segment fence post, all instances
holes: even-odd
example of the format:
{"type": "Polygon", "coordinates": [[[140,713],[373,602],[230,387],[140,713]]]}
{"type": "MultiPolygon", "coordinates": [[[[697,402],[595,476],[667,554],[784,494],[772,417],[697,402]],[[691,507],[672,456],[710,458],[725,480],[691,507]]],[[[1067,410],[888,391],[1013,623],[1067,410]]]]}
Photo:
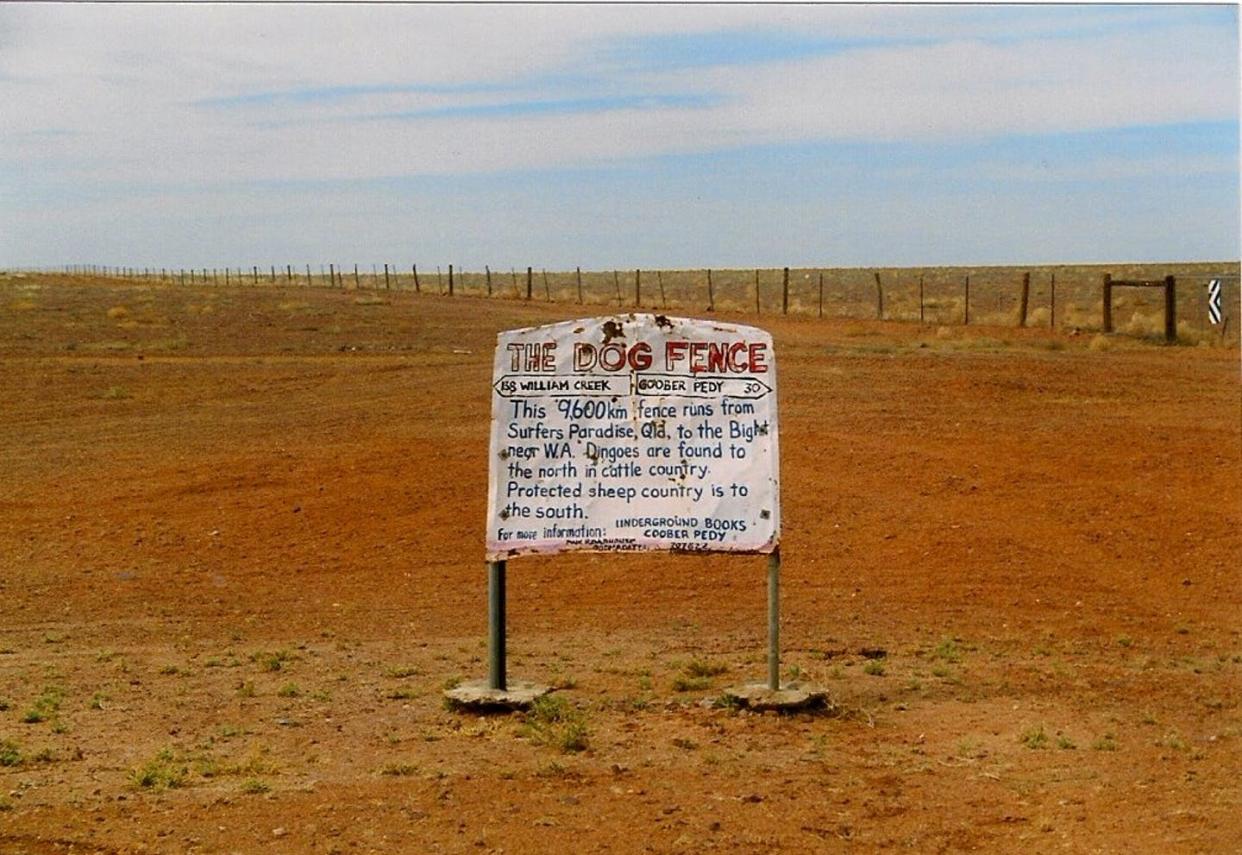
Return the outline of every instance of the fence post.
{"type": "Polygon", "coordinates": [[[385,289],[389,290],[390,288],[389,269],[389,265],[385,262],[384,269],[384,273],[385,289]]]}
{"type": "Polygon", "coordinates": [[[635,269],[635,308],[641,308],[641,276],[640,269],[635,269]]]}
{"type": "Polygon", "coordinates": [[[877,319],[884,320],[884,308],[883,291],[880,272],[876,271],[874,275],[877,297],[877,319]]]}
{"type": "Polygon", "coordinates": [[[824,275],[821,270],[818,275],[818,317],[822,319],[823,315],[823,304],[824,282],[824,275]]]}
{"type": "Polygon", "coordinates": [[[1113,332],[1112,306],[1112,290],[1111,273],[1104,273],[1102,283],[1102,324],[1104,333],[1109,333],[1113,332]]]}
{"type": "Polygon", "coordinates": [[[515,269],[511,267],[511,271],[512,285],[515,298],[521,298],[521,293],[519,287],[515,269]]]}
{"type": "Polygon", "coordinates": [[[270,281],[274,284],[276,280],[276,275],[274,265],[271,265],[271,270],[270,281]]]}
{"type": "Polygon", "coordinates": [[[667,308],[665,296],[665,290],[663,284],[661,271],[657,270],[657,279],[660,293],[661,303],[661,308],[663,309],[667,308]]]}
{"type": "Polygon", "coordinates": [[[451,298],[454,294],[454,265],[450,263],[448,266],[448,294],[451,298]]]}
{"type": "Polygon", "coordinates": [[[1176,303],[1175,279],[1174,275],[1167,275],[1164,280],[1165,300],[1165,334],[1166,342],[1174,344],[1177,340],[1176,303]]]}
{"type": "Polygon", "coordinates": [[[353,276],[355,284],[355,290],[360,290],[360,283],[358,269],[358,265],[354,263],[353,276]]]}
{"type": "Polygon", "coordinates": [[[963,321],[964,325],[969,325],[970,284],[970,277],[968,273],[965,277],[964,288],[964,310],[963,321]]]}
{"type": "Polygon", "coordinates": [[[754,275],[754,285],[755,307],[757,316],[761,314],[759,270],[755,268],[754,275]]]}
{"type": "Polygon", "coordinates": [[[1026,325],[1029,300],[1030,276],[1030,272],[1024,272],[1023,277],[1021,291],[1019,315],[1019,326],[1024,328],[1026,325]]]}
{"type": "Polygon", "coordinates": [[[707,279],[709,302],[708,312],[714,311],[714,293],[711,268],[707,269],[707,279]]]}
{"type": "Polygon", "coordinates": [[[783,271],[782,298],[782,314],[788,315],[789,289],[789,268],[784,266],[783,271]]]}
{"type": "Polygon", "coordinates": [[[1055,272],[1051,273],[1050,288],[1050,329],[1055,329],[1056,290],[1056,281],[1055,272]]]}
{"type": "Polygon", "coordinates": [[[487,292],[488,297],[491,297],[493,293],[492,278],[491,280],[490,267],[485,264],[485,272],[487,292]]]}
{"type": "Polygon", "coordinates": [[[549,281],[547,276],[546,269],[541,269],[542,280],[545,287],[545,301],[551,302],[549,281]]]}
{"type": "Polygon", "coordinates": [[[329,262],[329,267],[330,287],[335,288],[336,284],[336,278],[334,264],[329,262]]]}
{"type": "Polygon", "coordinates": [[[618,307],[622,304],[623,300],[619,282],[619,273],[614,269],[614,284],[618,307]]]}
{"type": "Polygon", "coordinates": [[[414,281],[416,293],[421,293],[421,287],[416,264],[412,264],[412,273],[414,281]]]}
{"type": "Polygon", "coordinates": [[[230,284],[230,269],[226,265],[225,272],[225,284],[228,288],[230,284]]]}
{"type": "Polygon", "coordinates": [[[576,267],[576,277],[577,289],[578,303],[582,305],[583,301],[582,282],[580,266],[576,267]]]}
{"type": "MultiPolygon", "coordinates": [[[[308,288],[312,287],[313,283],[311,273],[311,269],[309,263],[306,266],[306,280],[308,288]]],[[[226,275],[227,273],[227,267],[226,269],[226,275]]]]}
{"type": "Polygon", "coordinates": [[[533,271],[531,266],[528,266],[526,274],[526,300],[532,300],[533,283],[533,271]]]}
{"type": "Polygon", "coordinates": [[[921,324],[925,322],[924,305],[924,275],[920,273],[919,282],[919,316],[921,324]]]}

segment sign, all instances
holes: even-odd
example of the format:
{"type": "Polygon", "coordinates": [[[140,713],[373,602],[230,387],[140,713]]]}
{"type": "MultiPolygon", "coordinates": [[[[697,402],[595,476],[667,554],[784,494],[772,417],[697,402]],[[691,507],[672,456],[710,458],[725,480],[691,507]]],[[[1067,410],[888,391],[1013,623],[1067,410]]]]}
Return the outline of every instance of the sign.
{"type": "Polygon", "coordinates": [[[780,521],[775,358],[770,334],[753,327],[645,314],[630,314],[573,321],[504,332],[499,335],[494,361],[487,531],[487,560],[499,562],[518,555],[570,551],[644,551],[772,553],[779,544],[780,521]]]}
{"type": "Polygon", "coordinates": [[[1208,285],[1208,312],[1210,323],[1214,325],[1221,323],[1222,317],[1221,292],[1221,283],[1219,279],[1212,279],[1208,285]]]}

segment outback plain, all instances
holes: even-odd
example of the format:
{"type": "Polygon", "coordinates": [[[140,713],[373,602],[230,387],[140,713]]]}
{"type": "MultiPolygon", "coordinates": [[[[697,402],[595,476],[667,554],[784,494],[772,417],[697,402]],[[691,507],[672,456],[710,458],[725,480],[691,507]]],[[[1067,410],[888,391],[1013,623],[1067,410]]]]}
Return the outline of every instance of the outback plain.
{"type": "MultiPolygon", "coordinates": [[[[723,687],[765,674],[765,565],[761,556],[573,555],[509,563],[509,673],[559,688],[532,712],[478,716],[445,707],[444,688],[486,674],[486,576],[483,554],[492,351],[497,331],[624,309],[543,301],[379,289],[217,285],[32,274],[0,277],[0,853],[31,853],[901,851],[1235,852],[1242,848],[1242,393],[1236,331],[1217,341],[1194,319],[1179,346],[1158,341],[1158,321],[1119,321],[1132,335],[1099,336],[1088,321],[1016,328],[999,308],[967,325],[918,318],[908,298],[900,321],[818,316],[807,284],[796,314],[748,313],[745,290],[710,315],[771,330],[779,364],[783,507],[783,675],[827,687],[833,706],[815,713],[755,714],[720,701],[723,687]]],[[[703,301],[668,312],[704,317],[703,301]]]]}

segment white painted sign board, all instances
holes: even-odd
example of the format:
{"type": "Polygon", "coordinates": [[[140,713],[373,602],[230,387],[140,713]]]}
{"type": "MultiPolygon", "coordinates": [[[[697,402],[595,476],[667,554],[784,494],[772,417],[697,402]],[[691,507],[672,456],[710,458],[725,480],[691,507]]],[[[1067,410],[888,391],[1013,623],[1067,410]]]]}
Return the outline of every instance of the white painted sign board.
{"type": "Polygon", "coordinates": [[[648,314],[625,314],[501,332],[495,352],[486,544],[488,561],[502,561],[522,554],[592,551],[774,552],[779,543],[780,522],[776,363],[770,334],[753,327],[648,314]]]}

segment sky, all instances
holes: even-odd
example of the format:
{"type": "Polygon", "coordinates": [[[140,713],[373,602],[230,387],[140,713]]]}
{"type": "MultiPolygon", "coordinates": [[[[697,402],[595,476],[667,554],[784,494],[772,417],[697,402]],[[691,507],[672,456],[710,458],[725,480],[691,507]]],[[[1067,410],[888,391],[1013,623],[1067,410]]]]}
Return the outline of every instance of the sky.
{"type": "Polygon", "coordinates": [[[1240,255],[1238,6],[730,5],[0,4],[0,266],[109,265],[196,267],[377,263],[570,269],[813,266],[896,266],[1237,260],[1240,255]]]}

